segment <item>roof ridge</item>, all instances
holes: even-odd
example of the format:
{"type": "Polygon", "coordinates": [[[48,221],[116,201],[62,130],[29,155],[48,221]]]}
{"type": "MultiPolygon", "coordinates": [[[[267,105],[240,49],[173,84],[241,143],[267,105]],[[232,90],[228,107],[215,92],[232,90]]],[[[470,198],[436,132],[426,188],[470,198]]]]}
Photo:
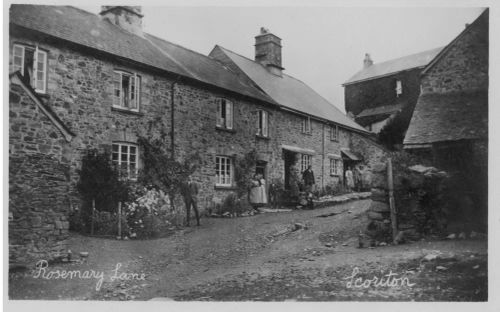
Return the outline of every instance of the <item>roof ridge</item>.
{"type": "MultiPolygon", "coordinates": [[[[265,69],[264,65],[261,64],[256,61],[249,58],[238,53],[223,47],[217,44],[216,45],[215,47],[219,47],[238,56],[239,56],[258,65],[259,65],[265,69]]],[[[283,75],[298,81],[307,86],[308,86],[306,83],[299,79],[286,73],[283,73],[282,71],[282,75],[283,75]]]]}

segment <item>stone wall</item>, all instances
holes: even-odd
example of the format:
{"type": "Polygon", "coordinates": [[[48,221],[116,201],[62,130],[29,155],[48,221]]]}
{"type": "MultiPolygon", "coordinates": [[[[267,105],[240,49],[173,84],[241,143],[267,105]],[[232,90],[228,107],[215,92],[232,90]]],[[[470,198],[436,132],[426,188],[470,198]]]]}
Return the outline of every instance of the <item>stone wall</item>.
{"type": "Polygon", "coordinates": [[[69,225],[68,219],[69,211],[68,186],[69,168],[65,154],[68,144],[60,132],[36,105],[20,86],[11,83],[9,101],[9,262],[28,263],[36,259],[44,259],[49,260],[65,252],[69,225]]]}
{"type": "Polygon", "coordinates": [[[448,47],[446,52],[438,62],[426,72],[422,79],[422,93],[437,92],[446,92],[483,89],[488,88],[488,49],[489,45],[488,28],[488,16],[486,15],[468,27],[472,27],[448,47]]]}
{"type": "Polygon", "coordinates": [[[302,134],[302,116],[281,110],[269,104],[263,103],[226,91],[187,81],[135,65],[130,64],[95,53],[89,53],[54,40],[43,40],[24,34],[10,37],[10,47],[15,42],[36,45],[48,52],[48,82],[47,93],[42,99],[76,135],[64,152],[64,157],[70,164],[71,202],[78,202],[78,197],[75,188],[82,157],[87,148],[107,149],[115,141],[136,142],[138,133],[144,133],[147,124],[160,116],[161,122],[155,124],[152,130],[153,136],[161,135],[163,129],[166,146],[170,146],[171,111],[174,106],[174,141],[176,158],[181,159],[193,153],[199,153],[202,159],[201,169],[193,176],[201,184],[200,207],[203,211],[214,197],[224,198],[235,188],[215,188],[215,155],[242,156],[255,148],[260,159],[267,162],[268,179],[284,179],[283,144],[314,151],[312,164],[318,187],[341,183],[343,177],[329,175],[329,155],[341,155],[340,148],[350,146],[352,138],[351,131],[340,128],[339,141],[329,140],[329,126],[322,122],[312,119],[312,134],[302,134]],[[115,68],[139,74],[142,79],[141,104],[139,113],[112,109],[113,73],[115,68]],[[234,102],[234,130],[230,131],[216,129],[216,101],[220,97],[234,102]],[[269,111],[269,139],[256,137],[256,115],[259,108],[269,111]],[[170,102],[173,94],[174,103],[170,102]]]}

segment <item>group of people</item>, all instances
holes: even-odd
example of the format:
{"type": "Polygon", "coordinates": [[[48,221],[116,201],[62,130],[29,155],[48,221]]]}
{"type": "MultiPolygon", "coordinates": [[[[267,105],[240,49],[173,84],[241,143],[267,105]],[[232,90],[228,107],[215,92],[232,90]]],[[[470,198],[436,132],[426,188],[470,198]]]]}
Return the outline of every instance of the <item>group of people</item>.
{"type": "MultiPolygon", "coordinates": [[[[248,195],[248,199],[250,203],[255,210],[260,207],[264,206],[268,204],[268,199],[266,187],[266,181],[261,173],[255,174],[250,182],[250,187],[248,195]]],[[[187,218],[187,225],[189,226],[191,208],[193,208],[197,221],[197,225],[199,225],[199,215],[197,207],[197,203],[198,185],[189,177],[187,182],[181,186],[181,191],[186,206],[187,218]]],[[[345,180],[347,189],[351,192],[354,188],[359,189],[361,184],[361,172],[359,168],[356,168],[353,174],[352,167],[347,167],[345,174],[345,180]]],[[[309,165],[307,169],[302,174],[302,181],[304,186],[304,190],[307,194],[307,199],[312,201],[312,195],[314,191],[315,182],[314,173],[312,170],[312,166],[309,165]]]]}

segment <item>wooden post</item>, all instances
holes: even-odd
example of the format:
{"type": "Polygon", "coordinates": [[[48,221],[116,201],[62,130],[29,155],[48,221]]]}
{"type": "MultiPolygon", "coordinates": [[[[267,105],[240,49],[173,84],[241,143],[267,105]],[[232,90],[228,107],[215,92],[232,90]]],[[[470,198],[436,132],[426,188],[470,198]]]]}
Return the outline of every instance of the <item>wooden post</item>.
{"type": "Polygon", "coordinates": [[[392,163],[392,159],[388,157],[387,168],[387,174],[388,184],[389,198],[390,214],[391,218],[392,230],[393,242],[396,243],[396,237],[398,233],[397,218],[397,211],[395,206],[394,195],[393,176],[392,163]]]}
{"type": "Polygon", "coordinates": [[[91,235],[94,235],[94,223],[95,207],[95,199],[92,200],[92,204],[91,221],[91,235]]]}
{"type": "Polygon", "coordinates": [[[122,238],[120,237],[122,236],[121,229],[122,231],[121,226],[121,204],[123,203],[119,202],[118,205],[118,237],[122,238]]]}

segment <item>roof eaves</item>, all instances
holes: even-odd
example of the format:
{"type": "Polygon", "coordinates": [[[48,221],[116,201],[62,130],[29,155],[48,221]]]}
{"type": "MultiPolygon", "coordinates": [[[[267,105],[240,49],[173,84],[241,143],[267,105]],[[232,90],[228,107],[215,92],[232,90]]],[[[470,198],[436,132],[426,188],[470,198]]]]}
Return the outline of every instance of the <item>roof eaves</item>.
{"type": "Polygon", "coordinates": [[[416,69],[422,69],[426,67],[427,66],[417,66],[415,67],[408,68],[401,70],[392,72],[367,78],[359,80],[351,81],[344,83],[340,86],[346,87],[345,86],[364,82],[368,81],[382,78],[391,76],[399,73],[408,71],[416,69]]]}

